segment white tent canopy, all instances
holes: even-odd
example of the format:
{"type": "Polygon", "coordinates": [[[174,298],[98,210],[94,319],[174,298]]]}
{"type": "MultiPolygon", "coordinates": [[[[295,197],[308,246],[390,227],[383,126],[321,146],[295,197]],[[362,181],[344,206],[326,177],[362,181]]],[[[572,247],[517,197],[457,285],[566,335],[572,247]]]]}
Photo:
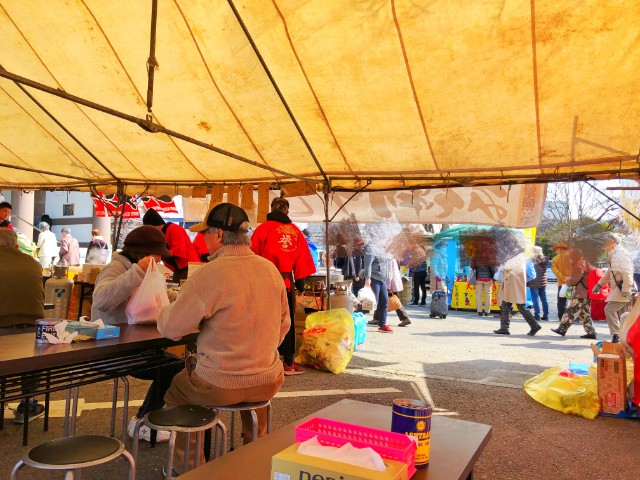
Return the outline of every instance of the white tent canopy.
{"type": "Polygon", "coordinates": [[[189,187],[215,184],[279,183],[297,180],[330,182],[332,190],[378,190],[529,183],[587,178],[637,177],[640,122],[640,3],[617,0],[571,2],[520,0],[433,1],[393,0],[271,0],[178,0],[158,2],[154,36],[153,1],[68,0],[64,2],[3,0],[0,5],[0,188],[13,189],[95,188],[107,193],[122,185],[131,193],[190,193],[189,187]]]}

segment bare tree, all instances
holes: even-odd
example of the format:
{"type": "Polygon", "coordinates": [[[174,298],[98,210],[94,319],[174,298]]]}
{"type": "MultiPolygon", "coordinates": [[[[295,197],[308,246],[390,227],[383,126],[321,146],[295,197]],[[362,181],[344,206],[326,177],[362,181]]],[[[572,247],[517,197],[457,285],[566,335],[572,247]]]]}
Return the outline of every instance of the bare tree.
{"type": "MultiPolygon", "coordinates": [[[[599,193],[584,182],[575,182],[571,183],[557,183],[548,185],[546,202],[542,220],[539,227],[538,236],[546,243],[552,244],[571,239],[576,232],[587,232],[593,229],[601,232],[603,224],[611,221],[611,226],[604,230],[609,230],[617,224],[614,220],[618,217],[619,207],[614,203],[599,193]]],[[[614,199],[619,202],[619,197],[614,199]]]]}

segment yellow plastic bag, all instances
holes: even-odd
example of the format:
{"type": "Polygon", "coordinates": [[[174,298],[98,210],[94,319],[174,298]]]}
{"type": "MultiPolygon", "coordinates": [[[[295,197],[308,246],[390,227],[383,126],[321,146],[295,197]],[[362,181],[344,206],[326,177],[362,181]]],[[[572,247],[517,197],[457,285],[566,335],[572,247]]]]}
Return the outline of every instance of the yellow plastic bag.
{"type": "Polygon", "coordinates": [[[338,374],[345,370],[353,354],[354,342],[354,327],[353,318],[345,308],[339,308],[326,311],[315,312],[307,316],[303,333],[303,341],[295,361],[299,364],[338,374]]]}
{"type": "Polygon", "coordinates": [[[589,375],[580,375],[569,373],[565,376],[561,375],[563,367],[553,367],[528,380],[524,384],[525,391],[535,400],[542,404],[555,410],[581,416],[588,419],[593,419],[598,415],[600,408],[597,385],[596,371],[593,365],[589,371],[589,375]]]}

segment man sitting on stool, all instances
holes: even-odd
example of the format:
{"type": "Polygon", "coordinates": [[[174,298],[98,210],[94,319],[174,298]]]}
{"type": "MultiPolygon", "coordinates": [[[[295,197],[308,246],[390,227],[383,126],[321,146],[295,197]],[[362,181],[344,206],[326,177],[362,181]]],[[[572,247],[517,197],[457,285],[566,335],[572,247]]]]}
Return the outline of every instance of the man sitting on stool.
{"type": "MultiPolygon", "coordinates": [[[[187,358],[185,370],[174,377],[173,382],[165,397],[167,406],[180,405],[225,406],[245,402],[258,402],[272,399],[284,381],[283,368],[277,349],[289,329],[290,321],[286,287],[281,275],[272,263],[252,252],[248,229],[249,225],[246,211],[230,203],[222,203],[212,208],[202,223],[190,227],[191,231],[203,232],[210,256],[209,262],[201,266],[185,282],[175,303],[163,308],[158,318],[158,331],[167,338],[176,339],[199,330],[197,342],[198,355],[187,358]]],[[[184,468],[184,453],[187,435],[178,432],[173,462],[176,470],[184,468]]],[[[250,411],[241,411],[245,443],[253,440],[250,411]]],[[[259,437],[266,434],[267,408],[256,409],[259,437]]],[[[195,451],[195,437],[191,436],[190,452],[195,451]]],[[[200,463],[204,464],[204,452],[199,451],[200,463]]],[[[193,457],[188,463],[193,466],[193,457]]]]}

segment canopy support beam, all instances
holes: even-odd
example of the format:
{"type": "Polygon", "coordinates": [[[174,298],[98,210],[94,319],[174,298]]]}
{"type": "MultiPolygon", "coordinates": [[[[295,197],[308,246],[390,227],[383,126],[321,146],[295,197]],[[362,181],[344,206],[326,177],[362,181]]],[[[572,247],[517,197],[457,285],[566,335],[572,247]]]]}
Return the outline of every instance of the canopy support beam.
{"type": "Polygon", "coordinates": [[[608,195],[591,184],[587,181],[583,182],[586,184],[609,200],[627,213],[636,220],[640,222],[640,218],[637,216],[632,212],[626,208],[617,201],[608,195]]]}
{"type": "Polygon", "coordinates": [[[267,166],[257,162],[198,140],[192,138],[185,135],[166,128],[159,124],[155,123],[149,118],[142,119],[82,98],[68,93],[59,89],[48,86],[10,72],[3,68],[0,68],[0,76],[36,89],[90,108],[128,121],[136,124],[146,131],[152,133],[163,133],[167,135],[234,159],[249,165],[289,178],[294,178],[309,183],[317,183],[317,181],[296,175],[282,170],[267,166]]]}
{"type": "Polygon", "coordinates": [[[147,61],[148,82],[147,97],[147,111],[151,114],[152,110],[153,100],[154,78],[155,70],[157,66],[157,60],[155,56],[156,40],[157,12],[158,7],[157,0],[152,0],[151,24],[150,41],[149,57],[147,61]]]}

